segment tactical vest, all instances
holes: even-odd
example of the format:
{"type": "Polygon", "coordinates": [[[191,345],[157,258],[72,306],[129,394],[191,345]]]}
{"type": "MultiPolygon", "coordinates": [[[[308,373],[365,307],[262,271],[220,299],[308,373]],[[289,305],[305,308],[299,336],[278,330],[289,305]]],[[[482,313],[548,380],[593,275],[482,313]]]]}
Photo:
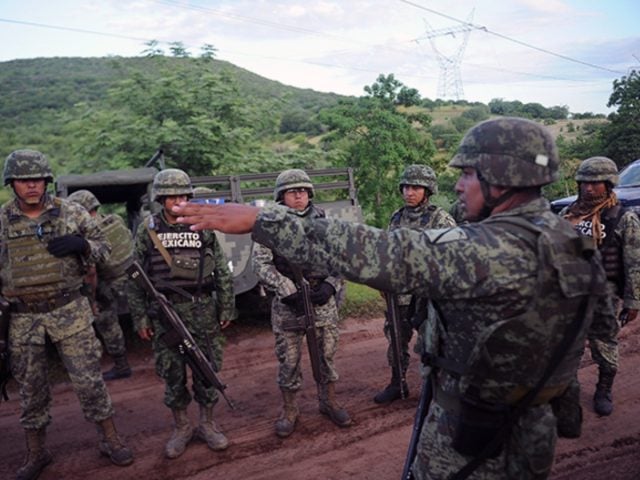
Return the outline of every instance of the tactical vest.
{"type": "Polygon", "coordinates": [[[430,227],[433,213],[437,208],[434,204],[428,204],[426,208],[422,208],[420,212],[411,212],[410,207],[403,207],[394,212],[390,220],[389,226],[389,230],[401,227],[408,227],[417,230],[423,230],[430,227]],[[410,225],[401,223],[403,218],[403,213],[406,209],[409,215],[416,214],[418,222],[410,225]]]}
{"type": "MultiPolygon", "coordinates": [[[[601,272],[591,242],[586,242],[578,236],[570,237],[561,231],[540,228],[530,221],[520,218],[488,218],[483,223],[500,224],[499,228],[509,231],[524,240],[536,250],[539,261],[537,294],[532,298],[529,306],[520,313],[489,325],[478,335],[465,364],[457,364],[455,359],[435,357],[429,363],[446,371],[455,378],[459,378],[459,394],[479,394],[486,401],[505,404],[514,404],[536,385],[547,368],[555,348],[565,336],[567,329],[576,319],[576,314],[594,286],[601,288],[605,280],[604,275],[591,283],[594,272],[601,272]],[[528,368],[522,369],[524,361],[528,368]],[[557,308],[562,304],[562,312],[557,308]]],[[[575,374],[582,356],[588,323],[591,319],[580,319],[582,326],[575,341],[567,351],[544,388],[542,402],[561,394],[575,374]]],[[[533,222],[545,222],[534,218],[533,222]]]]}
{"type": "Polygon", "coordinates": [[[625,281],[622,246],[619,239],[614,233],[621,218],[626,210],[619,204],[604,212],[601,217],[601,221],[606,235],[605,239],[600,246],[600,250],[604,269],[608,279],[616,285],[617,294],[622,297],[624,293],[625,281]]]}
{"type": "Polygon", "coordinates": [[[172,260],[173,264],[169,265],[158,248],[149,240],[150,255],[147,259],[146,270],[150,278],[158,290],[162,293],[179,293],[185,291],[191,294],[212,292],[215,288],[214,269],[214,255],[210,248],[206,248],[204,244],[204,232],[192,232],[186,225],[176,228],[172,228],[158,217],[153,215],[153,222],[145,222],[148,228],[153,225],[152,229],[158,236],[172,260]],[[201,272],[202,282],[198,283],[201,272]]]}
{"type": "Polygon", "coordinates": [[[81,261],[77,256],[55,257],[47,251],[47,242],[60,234],[58,224],[65,221],[61,216],[61,201],[54,199],[56,207],[45,212],[35,220],[22,215],[3,215],[2,243],[7,253],[8,265],[3,266],[3,281],[2,290],[5,297],[18,298],[25,302],[31,302],[54,298],[63,292],[76,290],[80,287],[84,273],[81,261]]]}
{"type": "Polygon", "coordinates": [[[130,265],[133,259],[133,241],[129,230],[120,217],[115,214],[110,214],[98,217],[98,225],[111,246],[111,252],[109,258],[104,262],[97,265],[98,276],[102,279],[109,279],[118,277],[124,275],[127,267],[130,265]]]}
{"type": "MultiPolygon", "coordinates": [[[[283,257],[274,252],[273,259],[274,267],[283,275],[295,281],[294,275],[291,264],[283,257]]],[[[308,280],[311,286],[314,287],[326,279],[328,275],[326,271],[320,271],[317,269],[303,268],[302,271],[303,277],[308,280]]],[[[326,216],[325,212],[321,209],[311,204],[304,216],[309,216],[312,218],[325,218],[326,216]]]]}

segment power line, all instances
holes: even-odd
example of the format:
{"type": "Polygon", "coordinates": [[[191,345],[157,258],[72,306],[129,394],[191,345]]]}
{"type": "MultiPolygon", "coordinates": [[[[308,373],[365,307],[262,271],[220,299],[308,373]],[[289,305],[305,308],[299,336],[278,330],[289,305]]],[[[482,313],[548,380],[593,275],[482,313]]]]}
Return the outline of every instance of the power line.
{"type": "Polygon", "coordinates": [[[0,18],[0,22],[3,22],[37,27],[51,29],[81,33],[117,38],[146,42],[150,39],[144,39],[139,37],[135,37],[112,33],[100,32],[92,30],[46,24],[24,21],[0,18]]]}
{"type": "Polygon", "coordinates": [[[586,62],[536,46],[499,33],[491,30],[483,26],[473,24],[432,9],[423,6],[408,0],[398,0],[401,2],[414,7],[437,15],[485,32],[503,39],[538,51],[561,59],[593,68],[618,74],[625,74],[623,72],[586,62]]]}

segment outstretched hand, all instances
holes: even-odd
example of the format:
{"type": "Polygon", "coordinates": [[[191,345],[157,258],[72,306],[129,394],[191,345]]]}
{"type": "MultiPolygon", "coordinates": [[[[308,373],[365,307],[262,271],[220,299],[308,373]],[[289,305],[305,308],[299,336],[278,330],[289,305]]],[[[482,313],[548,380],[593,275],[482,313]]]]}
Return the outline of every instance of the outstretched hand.
{"type": "Polygon", "coordinates": [[[243,234],[251,232],[255,223],[259,208],[241,204],[233,203],[218,205],[199,204],[182,202],[178,205],[174,206],[172,210],[179,215],[177,222],[191,225],[190,229],[195,231],[202,230],[215,230],[229,234],[243,234]]]}

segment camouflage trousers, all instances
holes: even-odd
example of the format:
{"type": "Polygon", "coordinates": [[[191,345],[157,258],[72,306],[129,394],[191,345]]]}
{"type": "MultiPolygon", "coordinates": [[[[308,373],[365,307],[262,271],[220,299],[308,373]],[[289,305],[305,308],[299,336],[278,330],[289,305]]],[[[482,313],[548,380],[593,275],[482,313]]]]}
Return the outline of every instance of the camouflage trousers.
{"type": "MultiPolygon", "coordinates": [[[[409,309],[409,306],[399,306],[398,310],[399,312],[400,335],[401,353],[402,355],[401,362],[403,373],[407,370],[410,360],[409,344],[413,336],[413,328],[410,321],[407,317],[409,309]]],[[[383,330],[386,337],[389,343],[387,350],[387,360],[390,367],[394,367],[393,341],[391,337],[391,328],[389,320],[385,318],[383,330]]]]}
{"type": "Polygon", "coordinates": [[[102,377],[100,366],[100,360],[102,349],[91,325],[91,311],[88,301],[84,296],[49,313],[43,314],[14,314],[11,321],[10,338],[10,348],[12,364],[12,373],[19,386],[22,412],[20,422],[24,429],[37,429],[47,426],[50,422],[51,395],[48,376],[49,367],[44,336],[48,335],[56,348],[79,400],[86,420],[93,422],[98,422],[110,417],[114,414],[112,403],[102,377]]]}
{"type": "MultiPolygon", "coordinates": [[[[188,368],[185,356],[181,354],[173,347],[167,346],[161,337],[166,330],[159,322],[158,318],[152,318],[154,331],[153,344],[156,372],[165,382],[164,404],[171,409],[185,409],[192,400],[192,396],[188,388],[188,368]]],[[[209,345],[212,351],[214,366],[218,372],[222,367],[223,347],[224,341],[217,316],[214,300],[210,297],[201,297],[198,301],[173,303],[173,306],[192,335],[196,343],[209,359],[209,345]]],[[[199,377],[192,376],[193,397],[197,403],[206,406],[214,405],[218,399],[218,391],[213,387],[207,386],[199,377]]]]}
{"type": "MultiPolygon", "coordinates": [[[[284,305],[278,300],[274,300],[271,316],[272,328],[275,338],[275,353],[278,361],[277,384],[281,390],[298,391],[302,385],[302,379],[301,360],[303,353],[308,354],[304,330],[285,331],[284,325],[298,322],[302,329],[303,321],[291,308],[284,305]]],[[[336,382],[339,378],[334,362],[339,340],[338,317],[335,299],[331,298],[327,304],[315,307],[316,326],[315,330],[320,356],[320,368],[323,380],[327,382],[336,382]]]]}
{"type": "Polygon", "coordinates": [[[587,335],[592,358],[602,372],[615,374],[617,370],[619,357],[617,337],[620,329],[616,314],[612,315],[603,312],[618,312],[618,307],[619,299],[613,292],[615,287],[608,281],[608,286],[611,294],[601,297],[595,309],[592,322],[589,328],[587,335]]]}
{"type": "MultiPolygon", "coordinates": [[[[507,479],[530,480],[542,480],[548,478],[553,463],[556,440],[556,421],[549,404],[529,407],[520,418],[507,439],[501,453],[497,457],[486,461],[468,478],[472,480],[503,480],[507,479]]],[[[464,467],[473,457],[460,454],[451,446],[458,419],[455,414],[447,412],[436,403],[432,403],[422,428],[416,457],[412,467],[415,480],[442,480],[450,477],[464,467]]]]}
{"type": "Polygon", "coordinates": [[[126,277],[120,277],[112,281],[103,281],[99,280],[96,293],[96,297],[98,308],[98,314],[95,318],[94,325],[103,342],[106,352],[113,357],[123,356],[126,352],[124,335],[119,322],[118,311],[118,306],[119,300],[124,293],[127,281],[126,277]]]}

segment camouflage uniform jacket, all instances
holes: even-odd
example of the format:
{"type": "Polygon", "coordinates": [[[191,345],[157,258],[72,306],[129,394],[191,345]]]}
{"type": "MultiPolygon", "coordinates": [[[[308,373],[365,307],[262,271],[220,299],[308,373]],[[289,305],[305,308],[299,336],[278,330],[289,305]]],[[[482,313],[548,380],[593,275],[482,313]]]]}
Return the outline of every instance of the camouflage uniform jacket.
{"type": "MultiPolygon", "coordinates": [[[[286,209],[268,207],[262,210],[253,229],[254,240],[275,250],[293,262],[326,266],[334,273],[381,290],[400,292],[408,291],[437,302],[446,325],[435,334],[435,352],[465,365],[479,337],[494,324],[527,310],[538,291],[539,260],[536,252],[528,242],[495,221],[512,217],[528,218],[547,231],[560,232],[569,239],[578,238],[569,223],[552,213],[546,200],[538,199],[505,212],[491,216],[492,222],[481,222],[453,228],[418,232],[407,229],[398,229],[388,233],[368,226],[326,219],[308,222],[287,213],[286,209]]],[[[587,295],[591,272],[589,262],[576,257],[574,261],[581,269],[581,274],[558,276],[558,296],[564,291],[573,292],[571,301],[549,297],[546,309],[557,313],[559,323],[573,321],[578,303],[587,295]]],[[[539,371],[541,362],[540,355],[524,353],[524,348],[517,367],[520,372],[539,371]]],[[[448,375],[442,381],[442,387],[454,395],[460,395],[459,381],[448,375]]],[[[486,395],[494,401],[502,396],[486,388],[486,395]]],[[[534,351],[541,345],[531,345],[534,351]]],[[[599,270],[597,279],[604,273],[599,270]]]]}
{"type": "MultiPolygon", "coordinates": [[[[443,209],[431,204],[425,202],[415,207],[404,206],[394,212],[391,217],[388,229],[390,231],[403,227],[410,228],[418,231],[428,229],[455,227],[456,223],[452,216],[443,209]]],[[[398,295],[398,305],[410,305],[411,295],[398,295]]]]}
{"type": "MultiPolygon", "coordinates": [[[[68,234],[78,234],[88,241],[89,247],[87,256],[70,255],[57,259],[62,265],[62,282],[56,289],[60,292],[77,290],[81,287],[87,268],[108,258],[110,251],[110,247],[94,219],[80,205],[45,194],[43,213],[37,218],[31,219],[25,216],[20,209],[16,199],[6,203],[0,208],[0,217],[2,224],[0,259],[0,276],[3,296],[10,298],[16,296],[16,292],[10,290],[12,274],[12,265],[16,260],[11,258],[10,245],[7,236],[10,222],[21,222],[23,226],[28,227],[43,243],[55,237],[68,234]]],[[[65,338],[87,327],[91,316],[76,315],[68,318],[70,323],[63,325],[47,325],[48,317],[44,317],[43,324],[56,339],[65,338]]],[[[22,264],[17,267],[22,268],[29,263],[30,258],[21,258],[22,264]]]]}
{"type": "MultiPolygon", "coordinates": [[[[275,294],[274,302],[279,302],[283,298],[297,292],[297,288],[295,282],[276,268],[273,251],[263,245],[256,243],[253,248],[253,253],[251,259],[251,265],[259,280],[264,286],[267,289],[275,294]]],[[[336,308],[334,302],[330,302],[322,306],[315,306],[316,326],[322,326],[328,323],[335,323],[338,321],[336,308]]],[[[324,281],[332,285],[337,292],[340,287],[342,279],[339,276],[329,275],[324,266],[313,270],[325,272],[324,281]]],[[[317,213],[317,209],[310,204],[308,208],[301,212],[288,209],[293,215],[304,218],[317,213]]],[[[282,308],[289,310],[289,308],[283,305],[282,308]]]]}
{"type": "MultiPolygon", "coordinates": [[[[214,268],[213,273],[214,279],[217,317],[220,322],[233,319],[235,300],[233,288],[233,278],[228,266],[228,261],[214,233],[206,230],[203,234],[202,248],[210,248],[214,254],[214,268]]],[[[147,313],[148,301],[146,293],[134,282],[130,281],[128,285],[128,300],[134,322],[135,330],[151,327],[151,322],[147,313]]],[[[134,258],[144,267],[155,246],[150,237],[146,226],[144,222],[139,225],[137,232],[136,231],[134,258]]],[[[189,226],[181,224],[168,224],[162,212],[153,216],[155,222],[163,222],[165,228],[177,233],[182,232],[190,232],[189,226]]]]}
{"type": "MultiPolygon", "coordinates": [[[[636,214],[630,210],[626,210],[622,215],[614,228],[615,244],[619,246],[621,258],[618,260],[621,264],[624,270],[624,279],[623,308],[640,310],[640,220],[636,214]]],[[[579,224],[575,226],[577,232],[587,236],[592,236],[591,228],[579,224]]],[[[569,207],[565,207],[558,215],[562,216],[568,211],[569,207]]]]}

